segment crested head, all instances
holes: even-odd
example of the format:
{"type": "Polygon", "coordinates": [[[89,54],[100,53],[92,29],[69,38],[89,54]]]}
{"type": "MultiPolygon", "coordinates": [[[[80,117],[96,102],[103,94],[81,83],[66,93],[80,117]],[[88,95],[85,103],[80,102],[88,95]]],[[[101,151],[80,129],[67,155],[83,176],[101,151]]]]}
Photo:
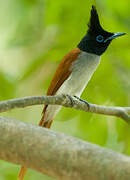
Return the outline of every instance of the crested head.
{"type": "Polygon", "coordinates": [[[83,50],[81,51],[87,51],[85,52],[92,53],[98,55],[102,55],[105,51],[109,45],[111,41],[117,37],[124,35],[126,33],[112,33],[107,31],[103,29],[100,23],[98,14],[96,9],[95,6],[92,6],[90,20],[88,26],[88,30],[86,34],[78,45],[79,49],[83,50]]]}
{"type": "Polygon", "coordinates": [[[88,32],[95,32],[96,33],[98,31],[102,31],[103,30],[101,26],[99,21],[99,17],[96,9],[95,6],[92,6],[90,19],[88,25],[88,32]]]}

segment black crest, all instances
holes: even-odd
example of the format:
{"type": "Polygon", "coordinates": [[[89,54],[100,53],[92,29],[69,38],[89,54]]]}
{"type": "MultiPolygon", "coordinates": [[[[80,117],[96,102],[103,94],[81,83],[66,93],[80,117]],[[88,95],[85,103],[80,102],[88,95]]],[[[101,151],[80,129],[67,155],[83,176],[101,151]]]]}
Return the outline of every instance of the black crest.
{"type": "Polygon", "coordinates": [[[103,30],[103,29],[100,24],[99,17],[95,6],[93,5],[91,10],[91,14],[90,19],[88,26],[88,32],[92,32],[99,31],[103,30]]]}
{"type": "Polygon", "coordinates": [[[90,20],[88,26],[88,30],[86,34],[82,39],[78,45],[78,48],[83,51],[94,54],[99,55],[103,54],[109,45],[112,40],[125,34],[126,33],[112,33],[104,30],[101,26],[99,20],[98,14],[96,9],[95,6],[92,6],[90,20]]]}

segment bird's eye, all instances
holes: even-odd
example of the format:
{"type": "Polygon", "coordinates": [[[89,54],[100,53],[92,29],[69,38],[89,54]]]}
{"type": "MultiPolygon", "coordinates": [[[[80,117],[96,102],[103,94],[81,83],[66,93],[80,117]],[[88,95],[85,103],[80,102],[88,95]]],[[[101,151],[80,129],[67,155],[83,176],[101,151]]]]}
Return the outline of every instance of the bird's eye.
{"type": "Polygon", "coordinates": [[[101,43],[102,42],[104,41],[104,37],[101,35],[99,35],[96,37],[96,41],[101,43]]]}

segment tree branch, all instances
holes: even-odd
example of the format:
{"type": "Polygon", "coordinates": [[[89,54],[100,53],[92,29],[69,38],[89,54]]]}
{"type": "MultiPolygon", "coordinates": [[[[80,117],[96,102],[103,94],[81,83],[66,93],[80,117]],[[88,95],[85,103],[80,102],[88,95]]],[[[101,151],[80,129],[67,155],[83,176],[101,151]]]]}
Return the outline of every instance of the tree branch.
{"type": "Polygon", "coordinates": [[[25,167],[30,168],[53,177],[57,179],[64,180],[74,180],[72,179],[81,180],[85,179],[98,180],[130,180],[130,158],[126,156],[120,154],[100,147],[72,137],[40,127],[11,119],[10,118],[0,117],[0,159],[25,166],[25,167]]]}
{"type": "Polygon", "coordinates": [[[15,108],[23,108],[28,106],[44,104],[61,105],[67,107],[72,107],[76,109],[81,110],[88,112],[100,114],[115,116],[119,117],[126,121],[126,122],[130,124],[130,107],[109,107],[97,105],[89,103],[87,104],[88,103],[83,102],[76,98],[72,96],[61,94],[63,95],[49,96],[36,96],[20,98],[10,100],[6,101],[1,101],[0,104],[0,112],[4,112],[15,108]],[[88,105],[89,104],[89,107],[88,105]]]}

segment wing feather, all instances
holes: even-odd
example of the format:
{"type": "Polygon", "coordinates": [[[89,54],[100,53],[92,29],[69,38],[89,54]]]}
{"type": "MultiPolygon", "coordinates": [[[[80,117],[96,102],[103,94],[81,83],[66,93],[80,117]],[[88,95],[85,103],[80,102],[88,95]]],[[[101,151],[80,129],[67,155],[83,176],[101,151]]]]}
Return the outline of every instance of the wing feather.
{"type": "Polygon", "coordinates": [[[74,49],[67,54],[62,60],[57,69],[52,80],[47,92],[47,95],[55,95],[57,91],[61,86],[66,79],[68,78],[71,73],[71,68],[70,68],[72,63],[75,61],[81,52],[82,51],[78,48],[76,48],[74,49]]]}
{"type": "MultiPolygon", "coordinates": [[[[68,78],[71,73],[71,68],[70,68],[72,63],[77,59],[81,52],[82,51],[78,48],[76,48],[71,51],[65,56],[64,57],[58,67],[51,82],[47,92],[47,95],[55,95],[57,91],[61,86],[67,78],[68,78]]],[[[45,126],[44,121],[45,113],[48,105],[45,105],[42,113],[42,118],[39,124],[41,126],[45,126]]]]}

